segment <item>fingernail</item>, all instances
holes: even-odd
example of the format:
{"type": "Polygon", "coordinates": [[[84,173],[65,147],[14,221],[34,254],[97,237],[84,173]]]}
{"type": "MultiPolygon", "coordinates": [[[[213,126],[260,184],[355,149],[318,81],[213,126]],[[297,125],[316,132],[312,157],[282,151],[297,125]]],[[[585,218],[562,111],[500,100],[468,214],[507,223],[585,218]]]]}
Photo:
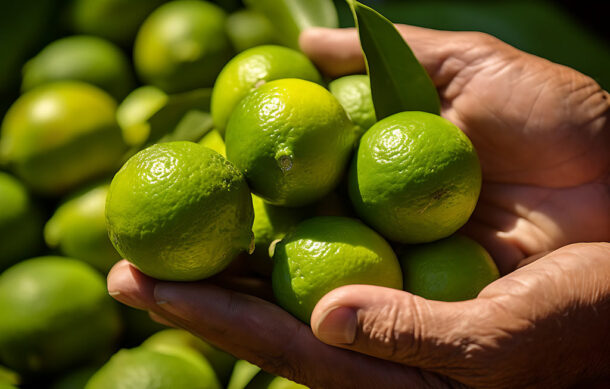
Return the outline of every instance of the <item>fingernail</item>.
{"type": "Polygon", "coordinates": [[[154,298],[157,306],[163,310],[176,315],[180,313],[179,309],[175,305],[171,304],[179,298],[178,293],[175,286],[169,283],[160,282],[155,285],[154,292],[154,298]]]}
{"type": "Polygon", "coordinates": [[[324,342],[330,344],[339,344],[348,345],[353,343],[355,339],[357,328],[357,314],[352,308],[346,307],[336,307],[326,312],[318,322],[315,331],[318,338],[324,342]]]}

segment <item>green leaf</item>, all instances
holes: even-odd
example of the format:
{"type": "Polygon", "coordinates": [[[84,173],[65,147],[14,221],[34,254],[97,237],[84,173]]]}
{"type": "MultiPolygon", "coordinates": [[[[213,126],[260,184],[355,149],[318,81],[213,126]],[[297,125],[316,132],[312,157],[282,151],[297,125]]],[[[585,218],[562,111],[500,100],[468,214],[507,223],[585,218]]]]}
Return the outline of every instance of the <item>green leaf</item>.
{"type": "Polygon", "coordinates": [[[316,26],[334,28],[338,27],[338,16],[332,0],[246,0],[245,3],[251,8],[257,10],[267,16],[274,26],[277,34],[276,39],[282,44],[297,50],[300,49],[298,42],[299,34],[307,28],[316,26]]]}
{"type": "Polygon", "coordinates": [[[161,138],[157,143],[176,141],[186,141],[197,142],[213,128],[213,121],[211,116],[208,112],[204,112],[196,109],[194,109],[187,112],[182,118],[176,126],[174,130],[161,138]]]}
{"type": "Polygon", "coordinates": [[[399,112],[408,111],[422,111],[440,115],[440,100],[435,86],[427,73],[393,24],[387,19],[371,8],[353,0],[347,0],[352,9],[355,21],[358,28],[362,49],[364,53],[368,72],[371,83],[371,91],[376,114],[378,120],[399,112]]]}

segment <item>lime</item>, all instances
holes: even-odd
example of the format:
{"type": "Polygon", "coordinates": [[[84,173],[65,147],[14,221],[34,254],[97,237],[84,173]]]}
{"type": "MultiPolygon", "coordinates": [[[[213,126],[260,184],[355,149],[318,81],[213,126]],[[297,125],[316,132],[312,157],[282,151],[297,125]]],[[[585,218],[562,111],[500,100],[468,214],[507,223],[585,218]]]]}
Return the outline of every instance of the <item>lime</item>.
{"type": "Polygon", "coordinates": [[[274,38],[275,32],[273,26],[267,17],[258,11],[247,9],[242,9],[230,14],[227,19],[226,27],[229,38],[236,51],[240,52],[250,48],[262,45],[274,43],[274,38]]]}
{"type": "Polygon", "coordinates": [[[227,389],[244,389],[247,385],[261,370],[261,368],[245,360],[238,360],[235,364],[231,377],[227,386],[227,389]]]}
{"type": "Polygon", "coordinates": [[[204,1],[180,0],[166,3],[153,12],[145,21],[138,32],[134,46],[134,63],[138,74],[144,81],[171,93],[192,90],[198,88],[212,86],[219,72],[232,55],[232,49],[225,31],[226,14],[220,7],[204,1]]]}
{"type": "Polygon", "coordinates": [[[248,384],[244,389],[307,389],[307,387],[303,385],[294,382],[283,377],[273,375],[264,371],[260,371],[248,384]]]}
{"type": "Polygon", "coordinates": [[[96,87],[80,82],[67,81],[40,86],[21,96],[11,107],[4,118],[0,140],[0,157],[10,164],[27,185],[40,193],[48,195],[59,195],[89,180],[112,171],[116,168],[126,149],[115,118],[116,104],[110,96],[96,87]]]}
{"type": "Polygon", "coordinates": [[[476,151],[467,136],[453,124],[437,115],[421,112],[403,112],[388,117],[378,122],[363,135],[349,174],[349,193],[353,204],[360,217],[388,239],[404,243],[420,243],[432,241],[451,235],[467,221],[475,207],[481,187],[481,171],[476,151]]]}
{"type": "Polygon", "coordinates": [[[25,187],[19,180],[8,174],[0,171],[0,271],[22,259],[35,255],[42,246],[42,233],[43,223],[42,214],[33,202],[25,187]]]}
{"type": "Polygon", "coordinates": [[[93,376],[86,385],[84,389],[133,389],[137,388],[156,389],[220,389],[220,385],[209,363],[202,357],[195,354],[192,350],[184,349],[179,353],[167,354],[139,347],[139,348],[120,350],[97,372],[93,376]]]}
{"type": "Polygon", "coordinates": [[[203,138],[198,143],[213,150],[226,157],[226,147],[221,135],[216,129],[213,129],[206,134],[205,134],[203,138]]]}
{"type": "Polygon", "coordinates": [[[366,75],[350,75],[339,78],[333,81],[329,84],[329,88],[332,94],[337,98],[348,114],[353,123],[359,127],[361,135],[367,131],[376,121],[376,116],[372,98],[369,77],[366,75]]]}
{"type": "Polygon", "coordinates": [[[143,145],[150,136],[151,130],[149,119],[164,106],[167,104],[169,98],[167,94],[158,88],[151,86],[143,86],[132,91],[120,104],[117,109],[117,121],[121,128],[125,142],[130,146],[135,147],[143,145]]]}
{"type": "Polygon", "coordinates": [[[499,277],[499,272],[492,258],[482,246],[467,237],[458,235],[454,235],[438,241],[406,247],[399,259],[403,270],[404,280],[404,290],[428,299],[446,301],[457,301],[475,298],[484,287],[499,277]]]}
{"type": "Polygon", "coordinates": [[[134,86],[134,81],[129,61],[123,52],[112,43],[98,37],[81,35],[62,38],[51,43],[33,58],[26,63],[23,69],[22,91],[27,91],[37,86],[54,81],[72,80],[81,81],[95,85],[104,90],[118,100],[124,98],[134,86]]]}
{"type": "Polygon", "coordinates": [[[218,131],[223,135],[232,112],[237,105],[248,93],[269,81],[286,78],[298,78],[314,82],[321,83],[321,76],[311,61],[303,54],[295,50],[279,46],[267,45],[249,49],[239,54],[228,62],[219,75],[214,86],[211,103],[211,112],[218,131]]]}
{"type": "Polygon", "coordinates": [[[18,371],[31,372],[58,372],[71,366],[102,358],[110,351],[117,336],[120,322],[114,301],[107,295],[105,281],[99,273],[86,264],[78,260],[60,257],[40,257],[23,261],[6,270],[0,277],[0,359],[5,365],[18,371]]]}
{"type": "Polygon", "coordinates": [[[270,82],[258,88],[243,99],[235,109],[228,124],[226,136],[227,157],[244,173],[254,193],[272,204],[286,206],[302,206],[322,198],[338,184],[353,149],[356,133],[344,110],[334,96],[321,86],[312,82],[298,79],[283,79],[270,82]]]}
{"type": "Polygon", "coordinates": [[[108,272],[113,265],[121,258],[110,242],[105,224],[105,205],[109,184],[101,184],[79,192],[60,205],[45,226],[44,235],[48,246],[52,248],[58,247],[61,253],[67,256],[83,260],[104,273],[108,272]]]}
{"type": "Polygon", "coordinates": [[[106,202],[106,221],[111,240],[118,252],[146,274],[159,279],[181,281],[196,280],[206,278],[224,269],[239,252],[249,249],[252,239],[253,210],[249,189],[241,173],[219,154],[203,146],[189,142],[169,142],[154,145],[141,151],[127,161],[112,181],[106,202]]]}
{"type": "Polygon", "coordinates": [[[165,353],[171,353],[173,349],[180,348],[189,347],[203,355],[213,368],[219,380],[223,385],[227,383],[237,358],[209,344],[203,340],[184,330],[178,329],[166,329],[153,335],[142,344],[141,347],[165,353]]]}
{"type": "Polygon", "coordinates": [[[367,284],[402,289],[403,282],[399,263],[389,244],[377,233],[356,219],[329,216],[312,218],[301,223],[276,246],[272,279],[274,295],[281,306],[301,320],[308,323],[312,312],[316,304],[325,294],[338,287],[351,284],[367,284]]]}

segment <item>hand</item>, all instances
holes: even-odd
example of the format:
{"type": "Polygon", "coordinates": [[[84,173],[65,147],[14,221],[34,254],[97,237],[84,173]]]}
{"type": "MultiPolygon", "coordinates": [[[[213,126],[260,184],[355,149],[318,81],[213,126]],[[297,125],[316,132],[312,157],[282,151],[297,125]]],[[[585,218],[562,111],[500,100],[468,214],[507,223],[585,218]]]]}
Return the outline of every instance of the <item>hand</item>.
{"type": "MultiPolygon", "coordinates": [[[[546,251],[577,241],[609,240],[608,210],[608,96],[592,80],[572,70],[526,54],[479,33],[451,33],[401,26],[401,31],[438,86],[443,102],[443,115],[461,127],[473,141],[481,159],[484,176],[483,194],[474,216],[464,231],[483,243],[491,252],[504,274],[512,270],[523,260],[537,255],[543,258],[489,285],[476,300],[454,303],[429,301],[404,292],[369,286],[346,286],[329,293],[318,304],[312,316],[312,330],[276,306],[261,299],[212,285],[209,281],[197,283],[161,283],[143,275],[125,262],[118,264],[109,275],[109,290],[120,301],[152,312],[158,319],[187,329],[228,351],[262,366],[266,370],[314,387],[333,388],[455,387],[464,384],[481,387],[562,386],[610,374],[610,330],[610,244],[574,244],[544,255],[546,251]],[[531,99],[537,90],[542,90],[538,98],[531,99]],[[519,111],[522,105],[532,111],[519,111]]],[[[321,68],[336,75],[361,70],[363,65],[354,30],[313,31],[302,35],[302,46],[321,68]]]]}

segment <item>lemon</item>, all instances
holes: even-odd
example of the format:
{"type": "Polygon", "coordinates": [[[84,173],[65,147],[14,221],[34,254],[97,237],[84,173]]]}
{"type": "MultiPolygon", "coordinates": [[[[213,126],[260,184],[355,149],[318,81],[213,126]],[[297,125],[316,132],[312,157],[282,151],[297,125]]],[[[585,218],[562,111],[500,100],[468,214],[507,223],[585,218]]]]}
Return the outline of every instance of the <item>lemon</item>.
{"type": "Polygon", "coordinates": [[[369,77],[366,75],[350,75],[339,78],[333,81],[329,84],[329,88],[332,94],[337,98],[348,114],[353,123],[358,126],[361,134],[367,131],[376,121],[376,116],[372,98],[369,77]]]}
{"type": "Polygon", "coordinates": [[[454,235],[438,241],[405,247],[405,252],[401,254],[399,258],[404,273],[404,290],[428,299],[446,301],[457,301],[475,298],[484,287],[499,278],[499,272],[494,262],[488,252],[476,242],[464,236],[458,235],[454,235]]]}
{"type": "Polygon", "coordinates": [[[308,323],[312,312],[316,304],[325,294],[338,287],[351,284],[367,284],[399,289],[403,286],[402,275],[399,263],[389,244],[377,233],[356,219],[329,216],[312,218],[302,222],[276,246],[273,259],[274,263],[272,278],[272,286],[276,299],[281,306],[301,320],[308,323]]]}
{"type": "Polygon", "coordinates": [[[0,271],[20,260],[36,254],[42,245],[42,231],[43,225],[42,214],[31,198],[24,185],[14,177],[6,173],[0,171],[0,271]]]}
{"type": "Polygon", "coordinates": [[[76,194],[59,206],[45,226],[44,232],[46,244],[52,248],[58,247],[61,253],[67,256],[83,260],[104,273],[108,272],[113,265],[121,258],[110,242],[105,224],[105,205],[109,184],[101,184],[87,189],[76,194]]]}
{"type": "Polygon", "coordinates": [[[195,355],[193,351],[186,349],[177,354],[173,353],[169,354],[159,352],[145,348],[121,349],[98,371],[91,377],[84,389],[130,389],[135,388],[158,389],[220,389],[220,385],[210,365],[203,357],[195,355]]]}
{"type": "Polygon", "coordinates": [[[0,139],[0,158],[9,163],[18,175],[28,186],[45,195],[60,195],[82,184],[86,181],[113,171],[116,167],[126,149],[115,117],[116,103],[108,94],[96,87],[80,82],[67,81],[43,85],[24,94],[11,106],[3,121],[0,139]]]}
{"type": "Polygon", "coordinates": [[[225,31],[226,14],[221,8],[205,1],[181,0],[167,3],[155,10],[145,21],[138,32],[134,46],[134,62],[137,73],[145,82],[158,87],[169,93],[180,92],[213,85],[217,75],[232,55],[232,49],[225,31]]]}
{"type": "Polygon", "coordinates": [[[456,126],[439,116],[422,112],[402,112],[383,119],[370,128],[362,137],[356,154],[353,159],[349,175],[349,193],[353,204],[360,217],[388,239],[404,243],[420,243],[433,241],[451,235],[467,221],[476,205],[481,186],[481,169],[475,149],[465,134],[456,126]]]}
{"type": "Polygon", "coordinates": [[[252,239],[253,208],[249,190],[242,174],[219,154],[203,146],[189,142],[170,142],[154,145],[141,151],[127,161],[112,181],[106,202],[106,220],[110,238],[118,252],[147,275],[164,280],[186,281],[206,278],[223,270],[238,253],[249,249],[252,239]]]}
{"type": "Polygon", "coordinates": [[[236,358],[229,354],[209,344],[203,340],[184,330],[176,329],[167,329],[154,334],[143,343],[141,347],[160,352],[169,353],[173,350],[179,348],[188,347],[203,355],[213,368],[219,380],[222,384],[226,384],[231,374],[236,358]]]}
{"type": "Polygon", "coordinates": [[[198,142],[203,146],[207,147],[213,150],[226,157],[226,147],[221,135],[216,129],[213,129],[203,136],[203,138],[198,142]]]}
{"type": "Polygon", "coordinates": [[[142,86],[132,91],[121,103],[118,107],[116,113],[118,123],[121,128],[124,140],[129,146],[136,147],[143,145],[149,137],[151,132],[151,126],[148,120],[164,106],[168,103],[169,96],[160,89],[153,86],[142,86]]]}
{"type": "Polygon", "coordinates": [[[114,302],[107,294],[105,281],[100,274],[86,264],[78,260],[61,257],[40,257],[23,261],[6,270],[0,277],[0,359],[5,365],[18,371],[29,372],[55,372],[102,357],[110,351],[117,337],[120,323],[114,302]]]}
{"type": "Polygon", "coordinates": [[[243,9],[234,12],[229,15],[227,19],[226,26],[227,32],[232,44],[236,51],[241,52],[250,48],[262,45],[274,43],[274,38],[275,32],[273,26],[267,17],[258,11],[247,9],[243,9]]]}
{"type": "Polygon", "coordinates": [[[228,159],[244,173],[253,192],[271,204],[285,206],[301,206],[314,202],[329,193],[339,182],[353,150],[356,133],[344,110],[334,96],[321,86],[312,82],[298,79],[282,79],[267,83],[249,94],[236,107],[229,122],[225,139],[228,159]]]}
{"type": "Polygon", "coordinates": [[[99,37],[81,35],[79,36],[71,36],[54,41],[48,45],[39,53],[24,65],[23,71],[22,91],[24,92],[43,84],[55,81],[73,80],[86,82],[97,86],[119,100],[125,97],[134,86],[134,81],[129,61],[123,52],[113,44],[99,37]]]}
{"type": "Polygon", "coordinates": [[[311,61],[303,54],[295,50],[279,46],[266,45],[248,49],[231,59],[222,70],[214,85],[211,102],[211,111],[215,125],[219,132],[224,135],[226,127],[232,112],[236,106],[248,93],[269,81],[286,78],[298,78],[314,82],[321,83],[321,76],[311,61]]]}

